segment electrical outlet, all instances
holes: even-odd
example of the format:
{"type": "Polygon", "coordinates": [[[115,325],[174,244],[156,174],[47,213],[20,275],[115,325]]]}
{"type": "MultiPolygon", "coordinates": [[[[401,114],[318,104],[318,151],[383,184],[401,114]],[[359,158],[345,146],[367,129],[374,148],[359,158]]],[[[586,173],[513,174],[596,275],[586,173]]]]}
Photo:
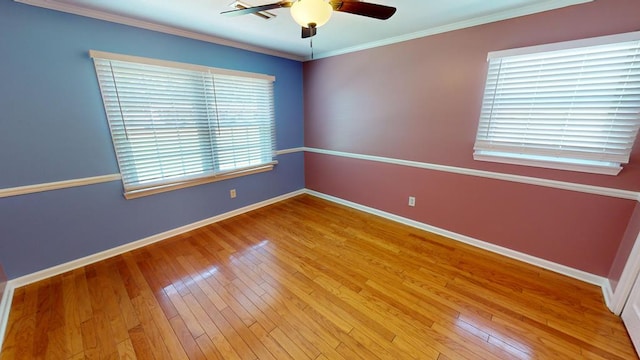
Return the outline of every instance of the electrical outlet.
{"type": "Polygon", "coordinates": [[[237,195],[236,190],[237,189],[231,189],[230,192],[230,198],[236,198],[237,195]]]}
{"type": "Polygon", "coordinates": [[[410,196],[409,195],[408,204],[410,207],[414,207],[415,205],[415,198],[414,196],[410,196]]]}

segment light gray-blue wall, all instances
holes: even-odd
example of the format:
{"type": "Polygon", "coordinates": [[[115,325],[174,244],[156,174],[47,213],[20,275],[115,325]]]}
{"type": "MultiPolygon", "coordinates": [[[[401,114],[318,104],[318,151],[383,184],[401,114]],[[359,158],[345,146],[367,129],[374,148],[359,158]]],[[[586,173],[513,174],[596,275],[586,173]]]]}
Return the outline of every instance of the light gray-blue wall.
{"type": "MultiPolygon", "coordinates": [[[[303,147],[302,63],[295,61],[39,8],[3,0],[0,9],[0,189],[119,173],[92,62],[88,55],[90,49],[275,75],[277,150],[303,147]]],[[[279,163],[273,171],[130,200],[124,200],[120,181],[10,197],[0,198],[0,262],[11,279],[82,257],[296,190],[304,188],[303,153],[292,153],[278,156],[279,163]],[[230,200],[228,190],[237,189],[238,197],[230,200]]]]}

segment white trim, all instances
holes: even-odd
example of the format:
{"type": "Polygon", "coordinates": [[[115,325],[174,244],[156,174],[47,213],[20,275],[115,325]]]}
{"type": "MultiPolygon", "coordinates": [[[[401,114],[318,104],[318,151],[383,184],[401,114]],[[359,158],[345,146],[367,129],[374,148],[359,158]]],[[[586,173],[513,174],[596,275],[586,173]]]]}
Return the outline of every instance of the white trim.
{"type": "MultiPolygon", "coordinates": [[[[213,36],[132,18],[120,15],[111,14],[103,11],[89,9],[81,6],[47,0],[13,0],[17,2],[39,7],[121,24],[208,42],[299,61],[312,60],[307,57],[242,43],[213,36]]],[[[593,1],[594,0],[549,0],[542,3],[538,3],[528,6],[484,16],[473,18],[450,24],[364,44],[314,55],[314,60],[368,49],[406,41],[442,33],[513,18],[561,8],[593,1]]]]}
{"type": "Polygon", "coordinates": [[[305,148],[303,147],[298,147],[296,148],[292,148],[281,150],[276,151],[276,155],[282,155],[292,153],[301,152],[305,151],[305,148]]]}
{"type": "Polygon", "coordinates": [[[58,265],[30,274],[26,275],[10,280],[7,286],[11,285],[15,288],[21,287],[90,264],[151,244],[204,226],[272,204],[304,193],[304,190],[298,190],[234,210],[189,224],[116,247],[62,264],[58,265]]]}
{"type": "Polygon", "coordinates": [[[301,189],[260,202],[253,204],[193,223],[154,235],[129,243],[94,254],[30,274],[14,279],[8,281],[0,303],[0,351],[1,351],[9,316],[14,289],[66,272],[142,247],[195,229],[201,227],[247,212],[305,193],[305,189],[301,189]]]}
{"type": "Polygon", "coordinates": [[[619,316],[619,314],[616,314],[614,310],[613,309],[613,298],[614,294],[611,285],[611,281],[607,278],[605,282],[602,286],[602,290],[605,304],[610,311],[615,314],[619,316]]]}
{"type": "Polygon", "coordinates": [[[490,59],[521,55],[531,54],[535,53],[586,47],[625,42],[640,40],[640,31],[632,32],[575,40],[554,43],[517,48],[498,51],[489,52],[487,57],[488,61],[490,59]]]}
{"type": "MultiPolygon", "coordinates": [[[[381,40],[346,48],[322,53],[314,55],[313,60],[330,57],[383,46],[447,32],[458,30],[471,27],[509,19],[513,18],[561,8],[593,1],[594,0],[550,0],[543,3],[538,3],[528,6],[480,17],[473,18],[450,24],[381,40]]],[[[305,60],[311,60],[308,56],[305,60]]]]}
{"type": "Polygon", "coordinates": [[[306,193],[320,198],[340,204],[365,212],[372,214],[400,223],[439,235],[495,253],[517,260],[586,282],[597,286],[604,287],[608,282],[606,278],[543,259],[470,237],[400,216],[329,195],[312,190],[306,189],[306,193]]]}
{"type": "Polygon", "coordinates": [[[164,60],[159,59],[136,56],[93,50],[89,50],[89,56],[93,59],[102,59],[136,63],[141,64],[179,69],[211,74],[245,77],[255,79],[259,79],[274,82],[276,80],[275,76],[266,74],[218,68],[188,63],[164,60]]]}
{"type": "Polygon", "coordinates": [[[615,292],[613,291],[610,301],[607,305],[614,314],[619,315],[621,314],[634,285],[637,277],[640,276],[640,234],[638,234],[634,245],[630,253],[620,278],[616,286],[615,292]]]}
{"type": "Polygon", "coordinates": [[[412,167],[453,173],[494,179],[534,185],[560,189],[592,194],[612,197],[636,201],[640,201],[640,192],[588,185],[517,175],[501,173],[442,165],[390,158],[378,156],[351,153],[329,150],[312,148],[305,148],[305,151],[322,154],[379,162],[412,167]]]}
{"type": "Polygon", "coordinates": [[[75,260],[14,279],[8,281],[0,305],[0,350],[6,330],[14,289],[93,263],[187,232],[195,229],[204,226],[299,195],[304,193],[369,213],[439,235],[518,260],[568,276],[576,279],[602,287],[607,300],[607,293],[606,289],[609,283],[605,278],[559,264],[466,236],[376,209],[307,189],[301,189],[238,209],[161,233],[75,260]]]}
{"type": "MultiPolygon", "coordinates": [[[[372,161],[419,168],[494,179],[547,187],[631,200],[640,201],[640,192],[573,183],[546,179],[464,168],[413,161],[376,156],[321,149],[308,147],[298,147],[275,151],[277,155],[281,155],[305,151],[315,153],[372,161]]],[[[100,176],[24,186],[4,189],[0,189],[0,198],[74,187],[113,181],[121,179],[120,174],[112,174],[100,176]]]]}
{"type": "Polygon", "coordinates": [[[279,57],[299,61],[303,61],[304,57],[299,56],[288,53],[251,45],[204,34],[146,21],[86,8],[78,5],[74,5],[67,3],[61,3],[49,0],[14,0],[14,1],[25,4],[87,17],[149,30],[203,41],[250,51],[279,57]]]}
{"type": "Polygon", "coordinates": [[[7,283],[3,293],[2,299],[0,299],[0,351],[1,353],[4,338],[9,319],[9,315],[13,298],[14,288],[9,281],[7,283]]]}
{"type": "Polygon", "coordinates": [[[550,160],[538,160],[531,158],[527,158],[524,156],[529,156],[533,157],[534,155],[515,154],[513,157],[507,156],[495,155],[495,152],[479,150],[474,152],[473,158],[477,161],[481,161],[497,163],[501,163],[526,166],[538,167],[543,168],[591,173],[615,176],[622,170],[622,166],[618,163],[607,162],[611,166],[601,165],[597,165],[563,162],[550,160]]]}
{"type": "Polygon", "coordinates": [[[266,165],[252,168],[247,168],[243,170],[238,170],[222,173],[219,175],[208,176],[186,180],[179,182],[163,184],[146,188],[142,187],[134,187],[130,191],[125,188],[124,197],[128,200],[175,190],[226,180],[249,175],[272,171],[277,161],[274,161],[266,165]]]}
{"type": "MultiPolygon", "coordinates": [[[[22,195],[53,190],[63,189],[100,183],[121,180],[121,176],[119,173],[113,174],[91,177],[54,182],[15,187],[10,188],[0,189],[0,198],[22,195]]],[[[295,148],[291,148],[276,151],[276,155],[282,155],[292,153],[305,151],[305,147],[299,147],[295,148]]]]}
{"type": "Polygon", "coordinates": [[[22,195],[53,190],[63,189],[67,188],[90,185],[95,184],[120,180],[121,178],[120,173],[116,174],[113,174],[91,177],[76,179],[54,182],[37,184],[10,188],[0,189],[0,198],[22,195]]]}

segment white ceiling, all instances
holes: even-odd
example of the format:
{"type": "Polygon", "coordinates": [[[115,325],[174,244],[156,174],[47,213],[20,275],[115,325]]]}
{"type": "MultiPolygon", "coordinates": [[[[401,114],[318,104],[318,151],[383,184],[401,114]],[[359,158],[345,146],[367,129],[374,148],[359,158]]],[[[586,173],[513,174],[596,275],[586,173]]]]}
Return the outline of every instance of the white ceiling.
{"type": "MultiPolygon", "coordinates": [[[[300,39],[300,28],[293,20],[287,7],[269,11],[278,16],[268,21],[253,15],[230,17],[221,16],[220,12],[232,9],[233,0],[15,0],[28,4],[175,34],[300,60],[307,59],[311,56],[309,39],[300,39]]],[[[318,33],[313,39],[314,58],[320,58],[462,28],[544,11],[586,2],[592,0],[368,0],[368,2],[397,7],[397,12],[389,20],[383,21],[346,13],[334,12],[328,23],[318,29],[318,33]]],[[[269,0],[242,0],[252,6],[277,2],[269,0]]]]}

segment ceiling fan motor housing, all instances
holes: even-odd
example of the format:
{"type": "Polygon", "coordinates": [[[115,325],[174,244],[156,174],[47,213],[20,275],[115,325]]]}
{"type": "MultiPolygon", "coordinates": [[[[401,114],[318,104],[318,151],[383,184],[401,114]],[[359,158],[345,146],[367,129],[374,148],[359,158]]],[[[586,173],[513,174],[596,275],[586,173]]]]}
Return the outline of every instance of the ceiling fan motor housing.
{"type": "Polygon", "coordinates": [[[323,0],[297,0],[291,7],[291,15],[296,22],[303,27],[311,28],[312,27],[319,27],[327,23],[331,16],[334,8],[327,2],[323,0]]]}

